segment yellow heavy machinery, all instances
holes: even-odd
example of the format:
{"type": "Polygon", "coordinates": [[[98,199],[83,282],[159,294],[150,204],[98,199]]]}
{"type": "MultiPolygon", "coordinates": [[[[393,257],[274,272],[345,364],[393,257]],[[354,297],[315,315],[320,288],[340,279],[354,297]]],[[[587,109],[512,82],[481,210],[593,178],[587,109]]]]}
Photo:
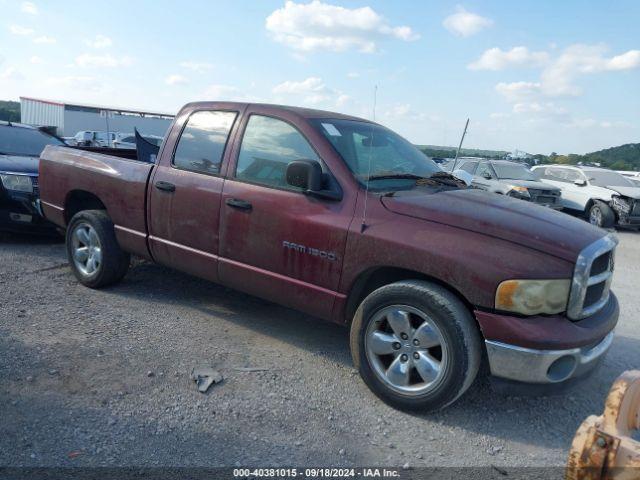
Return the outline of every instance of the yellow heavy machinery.
{"type": "Polygon", "coordinates": [[[565,479],[570,480],[640,480],[640,437],[633,438],[634,431],[638,435],[640,428],[640,369],[623,373],[614,383],[607,398],[604,411],[601,416],[591,415],[581,424],[573,440],[568,460],[565,479]]]}

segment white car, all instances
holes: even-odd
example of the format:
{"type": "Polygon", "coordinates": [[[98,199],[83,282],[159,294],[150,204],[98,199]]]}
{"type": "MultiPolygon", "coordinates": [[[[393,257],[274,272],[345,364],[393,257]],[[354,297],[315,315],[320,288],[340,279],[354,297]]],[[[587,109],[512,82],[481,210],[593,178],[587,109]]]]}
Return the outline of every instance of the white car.
{"type": "Polygon", "coordinates": [[[607,228],[617,225],[640,226],[640,188],[630,179],[612,170],[594,167],[559,165],[540,165],[532,168],[533,173],[543,181],[560,188],[562,192],[561,198],[563,209],[575,213],[584,215],[589,222],[600,227],[607,228]]]}
{"type": "Polygon", "coordinates": [[[107,147],[112,146],[118,135],[124,135],[117,132],[83,131],[79,131],[72,137],[65,138],[68,144],[74,146],[101,147],[107,147]]]}

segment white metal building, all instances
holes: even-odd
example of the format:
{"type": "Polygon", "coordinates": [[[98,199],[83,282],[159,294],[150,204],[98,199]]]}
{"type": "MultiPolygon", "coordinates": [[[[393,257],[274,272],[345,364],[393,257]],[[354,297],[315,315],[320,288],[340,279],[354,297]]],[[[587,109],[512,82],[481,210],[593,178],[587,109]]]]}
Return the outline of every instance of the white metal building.
{"type": "Polygon", "coordinates": [[[129,133],[133,133],[135,126],[141,134],[164,136],[174,116],[166,113],[150,112],[118,108],[54,101],[20,96],[21,122],[27,124],[37,126],[54,127],[58,136],[71,137],[79,131],[105,131],[129,133]]]}

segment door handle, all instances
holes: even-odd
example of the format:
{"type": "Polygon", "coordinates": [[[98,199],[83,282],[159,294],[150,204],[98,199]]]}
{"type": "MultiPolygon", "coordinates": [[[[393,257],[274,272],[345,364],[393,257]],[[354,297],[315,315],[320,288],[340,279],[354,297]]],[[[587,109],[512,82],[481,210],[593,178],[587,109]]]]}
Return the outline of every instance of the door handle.
{"type": "Polygon", "coordinates": [[[248,211],[252,209],[252,205],[251,203],[244,200],[232,198],[228,198],[224,201],[228,206],[239,209],[248,211]]]}
{"type": "Polygon", "coordinates": [[[155,183],[155,187],[160,190],[168,192],[174,192],[176,188],[175,185],[169,182],[161,181],[159,181],[155,183]]]}

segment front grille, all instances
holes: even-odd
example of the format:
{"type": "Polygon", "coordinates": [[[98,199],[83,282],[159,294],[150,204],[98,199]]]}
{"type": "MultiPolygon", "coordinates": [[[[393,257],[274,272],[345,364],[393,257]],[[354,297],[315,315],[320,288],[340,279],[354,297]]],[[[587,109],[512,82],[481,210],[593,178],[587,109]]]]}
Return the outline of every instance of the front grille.
{"type": "Polygon", "coordinates": [[[559,197],[558,191],[552,190],[528,189],[532,202],[542,204],[555,204],[559,197]]]}
{"type": "Polygon", "coordinates": [[[580,253],[576,262],[567,312],[570,319],[579,320],[594,314],[606,304],[609,298],[609,290],[613,273],[615,248],[619,241],[612,235],[608,235],[588,246],[580,253]]]}
{"type": "Polygon", "coordinates": [[[39,196],[39,186],[38,177],[36,176],[32,177],[31,177],[33,189],[33,193],[37,196],[39,196]]]}

